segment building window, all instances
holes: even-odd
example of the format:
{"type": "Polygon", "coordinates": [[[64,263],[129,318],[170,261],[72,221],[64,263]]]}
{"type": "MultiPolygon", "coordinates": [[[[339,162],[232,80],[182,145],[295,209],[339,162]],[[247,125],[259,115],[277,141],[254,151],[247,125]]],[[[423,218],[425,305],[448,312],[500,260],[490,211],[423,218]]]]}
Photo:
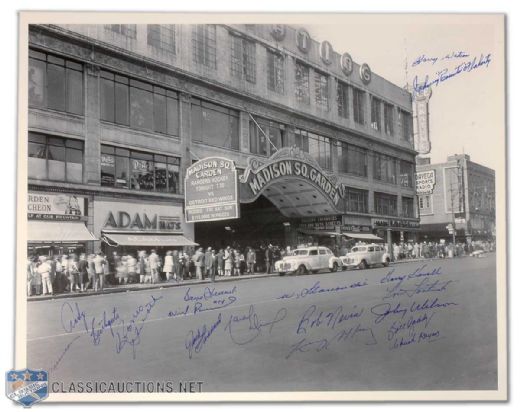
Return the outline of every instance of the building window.
{"type": "Polygon", "coordinates": [[[414,186],[414,179],[415,173],[414,169],[415,167],[414,163],[409,162],[402,160],[400,162],[400,182],[401,186],[411,188],[415,187],[414,186]]]}
{"type": "Polygon", "coordinates": [[[282,55],[267,49],[267,85],[268,89],[277,93],[284,94],[284,59],[282,55]]]}
{"type": "Polygon", "coordinates": [[[132,39],[136,39],[136,34],[137,30],[135,24],[108,24],[110,25],[105,25],[105,28],[110,31],[118,34],[132,39]]]}
{"type": "Polygon", "coordinates": [[[152,46],[159,49],[175,54],[176,53],[175,46],[175,37],[176,39],[175,25],[160,25],[152,24],[147,26],[147,41],[148,45],[152,46]]]}
{"type": "Polygon", "coordinates": [[[412,117],[410,113],[400,109],[398,109],[398,120],[400,125],[401,131],[401,135],[402,139],[408,141],[406,142],[411,142],[413,137],[412,130],[413,130],[412,123],[412,117]]]}
{"type": "Polygon", "coordinates": [[[250,126],[249,134],[250,142],[250,152],[256,154],[267,156],[269,156],[282,147],[286,146],[285,131],[285,125],[259,118],[255,118],[255,120],[250,120],[249,126],[250,126]]]}
{"type": "Polygon", "coordinates": [[[173,91],[105,71],[101,71],[101,120],[128,126],[138,129],[176,136],[179,136],[179,106],[177,93],[173,91]]]}
{"type": "Polygon", "coordinates": [[[413,198],[406,197],[402,197],[402,216],[412,218],[416,217],[415,215],[413,198]]]}
{"type": "Polygon", "coordinates": [[[192,136],[194,141],[201,142],[213,146],[238,150],[239,148],[239,115],[238,111],[194,98],[192,98],[191,111],[191,116],[192,136]]]}
{"type": "Polygon", "coordinates": [[[349,87],[348,85],[338,81],[337,86],[337,100],[338,114],[340,117],[347,118],[349,117],[349,87]]]}
{"type": "Polygon", "coordinates": [[[388,135],[393,136],[394,134],[394,119],[393,112],[394,114],[394,109],[393,105],[386,103],[384,103],[384,121],[385,133],[388,135]]]}
{"type": "Polygon", "coordinates": [[[368,213],[368,191],[366,190],[356,189],[347,187],[346,189],[345,198],[346,210],[350,212],[363,213],[368,213]]]}
{"type": "Polygon", "coordinates": [[[310,104],[310,97],[309,74],[309,67],[296,61],[295,68],[295,96],[297,101],[301,103],[310,104]]]}
{"type": "Polygon", "coordinates": [[[375,212],[379,215],[393,216],[397,216],[397,196],[384,193],[375,192],[374,195],[375,212]]]}
{"type": "Polygon", "coordinates": [[[251,83],[256,83],[256,50],[254,42],[235,35],[231,35],[231,72],[232,76],[240,79],[244,79],[251,83]]]}
{"type": "Polygon", "coordinates": [[[423,214],[432,213],[431,200],[431,195],[422,195],[418,196],[418,201],[420,213],[423,214]]]}
{"type": "Polygon", "coordinates": [[[392,157],[378,153],[374,153],[374,179],[382,181],[388,183],[396,184],[396,159],[392,157]]]}
{"type": "Polygon", "coordinates": [[[84,107],[83,66],[78,63],[65,59],[33,50],[29,50],[29,76],[28,80],[29,94],[29,106],[50,109],[81,115],[84,115],[84,107]]]}
{"type": "Polygon", "coordinates": [[[83,178],[83,168],[84,146],[83,141],[29,132],[28,141],[28,174],[29,178],[76,183],[82,183],[83,178]]]}
{"type": "Polygon", "coordinates": [[[195,25],[194,24],[192,34],[193,58],[194,62],[208,67],[212,69],[216,69],[216,25],[195,25]]]}
{"type": "Polygon", "coordinates": [[[328,77],[325,75],[315,71],[314,75],[315,85],[315,98],[316,106],[323,110],[328,110],[329,99],[328,94],[329,96],[328,85],[328,77]]]}
{"type": "Polygon", "coordinates": [[[353,88],[353,106],[354,114],[353,112],[354,121],[359,124],[364,125],[365,123],[365,92],[357,88],[353,88]]]}
{"type": "Polygon", "coordinates": [[[322,168],[331,170],[331,142],[329,138],[322,136],[303,130],[295,129],[295,145],[305,152],[309,153],[318,163],[322,168]]]}
{"type": "Polygon", "coordinates": [[[377,98],[372,96],[371,99],[371,125],[372,129],[379,131],[381,130],[381,100],[377,98]]]}
{"type": "Polygon", "coordinates": [[[180,193],[179,180],[180,158],[130,150],[106,145],[101,145],[101,185],[138,190],[174,193],[180,193]]]}
{"type": "Polygon", "coordinates": [[[367,176],[368,162],[368,157],[367,150],[341,141],[338,147],[338,166],[339,172],[352,174],[354,175],[366,177],[367,176]]]}

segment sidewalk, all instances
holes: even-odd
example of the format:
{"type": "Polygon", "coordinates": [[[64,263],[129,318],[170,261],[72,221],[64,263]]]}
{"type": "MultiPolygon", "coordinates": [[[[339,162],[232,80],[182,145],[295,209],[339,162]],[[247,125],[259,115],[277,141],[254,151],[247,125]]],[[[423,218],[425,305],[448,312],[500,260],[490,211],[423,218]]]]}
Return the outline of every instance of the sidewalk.
{"type": "MultiPolygon", "coordinates": [[[[91,289],[85,292],[67,292],[54,295],[40,295],[27,297],[27,301],[36,301],[60,299],[73,297],[78,298],[96,295],[146,290],[150,290],[195,285],[213,284],[210,279],[198,280],[200,279],[188,279],[180,282],[170,281],[166,281],[154,284],[147,283],[143,284],[139,283],[132,284],[112,285],[108,287],[105,287],[103,291],[95,291],[91,289]]],[[[251,275],[233,276],[225,277],[221,276],[216,278],[214,284],[231,281],[253,279],[279,276],[278,273],[267,274],[263,273],[259,273],[251,275]]]]}

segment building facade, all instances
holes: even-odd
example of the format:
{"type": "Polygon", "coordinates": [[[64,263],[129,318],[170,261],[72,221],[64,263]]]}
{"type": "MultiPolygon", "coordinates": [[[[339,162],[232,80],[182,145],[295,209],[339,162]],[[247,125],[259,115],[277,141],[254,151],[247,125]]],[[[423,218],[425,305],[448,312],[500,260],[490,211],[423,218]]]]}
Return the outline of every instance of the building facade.
{"type": "Polygon", "coordinates": [[[416,182],[421,222],[421,238],[435,240],[443,238],[450,240],[455,236],[457,241],[492,240],[495,235],[495,175],[494,170],[471,161],[470,156],[464,154],[448,156],[447,161],[442,163],[430,164],[429,158],[419,158],[417,165],[417,177],[416,182]]]}
{"type": "MultiPolygon", "coordinates": [[[[412,127],[411,94],[374,73],[367,64],[356,64],[348,53],[336,53],[329,42],[315,42],[304,28],[276,25],[115,25],[33,25],[29,32],[29,153],[29,196],[42,202],[28,206],[28,216],[35,229],[28,239],[35,248],[42,247],[56,231],[49,220],[67,221],[64,211],[72,201],[79,203],[69,234],[58,233],[70,242],[63,250],[74,247],[90,251],[120,245],[143,247],[148,245],[183,246],[252,239],[295,245],[334,231],[413,239],[418,228],[418,206],[415,191],[415,156],[412,127]],[[233,221],[186,223],[183,215],[185,170],[196,161],[213,155],[232,160],[241,174],[253,164],[270,162],[282,153],[288,158],[303,159],[319,178],[307,176],[286,177],[263,186],[257,196],[240,205],[240,218],[233,221]],[[61,205],[61,213],[31,213],[31,208],[50,210],[52,202],[61,205]],[[331,199],[329,181],[340,193],[331,199]],[[82,226],[97,240],[86,239],[82,226]]],[[[250,189],[241,182],[241,193],[250,189]]]]}

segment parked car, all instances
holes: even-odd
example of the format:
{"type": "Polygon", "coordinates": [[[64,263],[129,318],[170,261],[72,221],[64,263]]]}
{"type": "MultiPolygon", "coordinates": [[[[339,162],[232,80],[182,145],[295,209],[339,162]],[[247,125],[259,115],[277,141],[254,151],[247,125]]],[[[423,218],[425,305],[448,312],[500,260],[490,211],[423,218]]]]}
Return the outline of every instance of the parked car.
{"type": "Polygon", "coordinates": [[[309,272],[316,273],[321,270],[329,270],[334,272],[342,267],[342,261],[334,255],[329,248],[318,246],[314,246],[310,247],[300,248],[294,250],[291,255],[285,257],[281,260],[275,261],[275,271],[279,273],[282,276],[289,273],[305,274],[309,272]]]}
{"type": "Polygon", "coordinates": [[[349,253],[345,256],[341,256],[342,266],[347,269],[354,268],[365,269],[371,266],[379,264],[384,266],[388,266],[390,262],[390,255],[385,250],[383,245],[373,244],[369,244],[367,245],[360,245],[353,247],[349,253]]]}

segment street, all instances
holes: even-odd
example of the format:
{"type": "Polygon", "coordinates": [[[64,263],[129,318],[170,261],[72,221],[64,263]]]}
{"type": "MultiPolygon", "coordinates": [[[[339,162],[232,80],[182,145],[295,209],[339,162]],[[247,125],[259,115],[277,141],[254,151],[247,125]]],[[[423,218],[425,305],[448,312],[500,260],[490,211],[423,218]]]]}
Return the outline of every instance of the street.
{"type": "Polygon", "coordinates": [[[386,390],[434,390],[497,389],[496,298],[495,254],[491,253],[482,258],[464,258],[411,262],[363,270],[231,281],[222,283],[32,302],[28,302],[28,368],[49,370],[50,380],[63,382],[65,388],[70,382],[89,381],[203,381],[201,391],[386,390]]]}

